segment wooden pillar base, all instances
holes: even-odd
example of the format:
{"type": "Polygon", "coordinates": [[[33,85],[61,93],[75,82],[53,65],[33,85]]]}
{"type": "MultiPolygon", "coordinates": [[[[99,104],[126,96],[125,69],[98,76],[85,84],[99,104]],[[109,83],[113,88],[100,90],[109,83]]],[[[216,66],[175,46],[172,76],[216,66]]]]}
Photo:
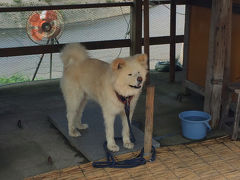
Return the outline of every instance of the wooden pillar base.
{"type": "Polygon", "coordinates": [[[153,124],[154,106],[154,95],[155,87],[153,86],[149,86],[147,87],[146,102],[146,114],[145,127],[144,144],[144,157],[147,158],[151,157],[152,142],[153,124]]]}

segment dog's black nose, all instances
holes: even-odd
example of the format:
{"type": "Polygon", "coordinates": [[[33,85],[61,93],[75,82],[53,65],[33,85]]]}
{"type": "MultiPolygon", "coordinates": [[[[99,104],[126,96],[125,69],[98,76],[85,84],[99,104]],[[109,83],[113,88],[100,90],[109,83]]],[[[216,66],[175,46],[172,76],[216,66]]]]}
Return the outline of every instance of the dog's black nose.
{"type": "Polygon", "coordinates": [[[140,84],[141,83],[143,79],[141,79],[143,78],[139,76],[138,78],[137,76],[137,80],[140,84]]]}

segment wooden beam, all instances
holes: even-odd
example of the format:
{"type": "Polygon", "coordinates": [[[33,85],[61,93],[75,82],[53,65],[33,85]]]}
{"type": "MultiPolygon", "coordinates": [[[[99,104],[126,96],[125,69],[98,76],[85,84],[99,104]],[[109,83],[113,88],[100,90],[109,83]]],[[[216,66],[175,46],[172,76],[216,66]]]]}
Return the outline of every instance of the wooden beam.
{"type": "Polygon", "coordinates": [[[207,67],[207,73],[205,87],[205,92],[204,111],[210,113],[212,117],[211,124],[213,128],[217,128],[220,118],[220,113],[222,101],[222,96],[223,80],[225,63],[230,62],[231,44],[232,8],[232,0],[212,0],[211,21],[209,41],[209,47],[207,67]]]}
{"type": "MultiPolygon", "coordinates": [[[[171,1],[173,0],[159,0],[161,1],[157,0],[151,0],[150,3],[151,4],[156,5],[171,4],[171,1]]],[[[190,0],[175,0],[176,4],[179,5],[184,5],[188,4],[188,1],[190,0]]]]}
{"type": "Polygon", "coordinates": [[[148,70],[150,66],[149,59],[150,52],[148,51],[150,51],[149,48],[149,0],[144,0],[144,53],[147,54],[148,58],[148,70]]]}
{"type": "MultiPolygon", "coordinates": [[[[170,44],[170,38],[171,40],[170,36],[163,36],[159,37],[150,37],[150,45],[157,45],[170,44]]],[[[175,38],[175,42],[178,43],[183,43],[184,41],[184,35],[176,35],[175,38]]]]}
{"type": "Polygon", "coordinates": [[[235,140],[237,140],[239,132],[239,128],[240,116],[240,93],[237,93],[237,102],[235,114],[235,117],[233,129],[232,139],[235,140]]]}
{"type": "MultiPolygon", "coordinates": [[[[13,56],[31,55],[35,54],[52,53],[57,53],[61,51],[61,49],[67,44],[55,44],[53,45],[49,45],[29,46],[18,47],[4,48],[0,48],[0,57],[13,56]]],[[[81,42],[86,48],[90,50],[103,49],[113,48],[130,47],[130,40],[128,39],[122,39],[118,40],[114,40],[100,41],[84,42],[81,42]]]]}
{"type": "Polygon", "coordinates": [[[175,81],[175,59],[176,51],[175,53],[176,47],[175,37],[176,35],[176,5],[175,0],[172,0],[171,2],[170,21],[170,81],[173,82],[175,81]]]}
{"type": "Polygon", "coordinates": [[[184,79],[187,80],[188,65],[188,61],[189,57],[188,58],[189,52],[189,48],[190,32],[190,13],[191,7],[190,5],[186,5],[185,10],[185,19],[184,36],[184,44],[183,61],[183,67],[184,79]]]}
{"type": "Polygon", "coordinates": [[[130,14],[131,20],[131,31],[130,35],[131,43],[130,51],[130,55],[134,55],[142,52],[141,46],[142,32],[142,0],[134,0],[133,3],[135,5],[131,6],[131,16],[130,14]]]}
{"type": "MultiPolygon", "coordinates": [[[[0,57],[15,56],[31,55],[35,54],[52,53],[57,53],[67,44],[55,44],[53,45],[46,45],[32,46],[16,47],[4,48],[0,48],[0,57]]],[[[79,42],[82,44],[89,50],[104,49],[117,48],[130,47],[131,44],[130,39],[121,39],[117,40],[113,40],[99,41],[83,42],[79,42]]],[[[151,37],[150,40],[150,45],[158,45],[169,44],[170,42],[170,37],[168,36],[163,36],[161,37],[151,37]]],[[[177,44],[178,43],[182,43],[185,36],[181,35],[177,35],[175,39],[177,44]]],[[[140,42],[141,46],[142,46],[144,42],[143,38],[141,38],[140,42]]]]}
{"type": "MultiPolygon", "coordinates": [[[[144,0],[144,53],[147,54],[148,60],[148,72],[150,69],[150,50],[149,45],[150,41],[149,38],[150,40],[149,33],[149,0],[144,0]]],[[[147,76],[146,80],[146,84],[149,85],[150,83],[150,73],[148,73],[147,76]]]]}
{"type": "Polygon", "coordinates": [[[50,5],[40,6],[29,6],[11,7],[0,7],[0,12],[16,12],[33,11],[50,10],[55,10],[72,9],[78,9],[93,8],[97,8],[112,7],[129,6],[133,6],[133,3],[131,2],[121,2],[123,3],[118,2],[116,3],[99,3],[81,4],[72,4],[66,5],[68,4],[60,5],[54,5],[48,6],[50,5]]]}

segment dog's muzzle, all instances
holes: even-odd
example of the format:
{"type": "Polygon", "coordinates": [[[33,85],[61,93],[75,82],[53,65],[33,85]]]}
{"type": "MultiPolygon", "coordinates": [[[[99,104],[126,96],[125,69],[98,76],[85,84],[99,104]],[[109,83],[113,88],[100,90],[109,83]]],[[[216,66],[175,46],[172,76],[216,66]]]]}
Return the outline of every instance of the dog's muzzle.
{"type": "Polygon", "coordinates": [[[138,86],[129,85],[131,88],[140,89],[142,87],[140,85],[138,86]]]}
{"type": "Polygon", "coordinates": [[[132,88],[138,89],[141,88],[141,84],[143,80],[141,76],[140,76],[138,77],[137,78],[137,85],[136,86],[132,85],[128,85],[132,88]]]}

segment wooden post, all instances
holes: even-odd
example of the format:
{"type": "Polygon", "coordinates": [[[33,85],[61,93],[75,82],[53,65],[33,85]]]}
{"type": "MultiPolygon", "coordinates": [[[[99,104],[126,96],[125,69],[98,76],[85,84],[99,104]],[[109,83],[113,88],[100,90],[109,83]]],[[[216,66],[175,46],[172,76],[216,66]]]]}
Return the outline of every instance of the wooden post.
{"type": "Polygon", "coordinates": [[[144,156],[147,158],[151,156],[152,142],[153,124],[154,106],[154,93],[155,89],[154,86],[147,86],[146,103],[146,112],[145,127],[144,144],[144,156]]]}
{"type": "MultiPolygon", "coordinates": [[[[150,70],[150,54],[149,50],[150,52],[149,43],[149,0],[144,0],[144,53],[147,54],[148,58],[148,70],[150,70]]],[[[146,84],[149,85],[150,83],[150,74],[148,73],[147,75],[146,84]]]]}
{"type": "Polygon", "coordinates": [[[232,23],[231,25],[232,17],[232,0],[212,0],[211,21],[210,33],[209,40],[209,47],[207,67],[207,73],[205,86],[205,90],[204,111],[205,111],[211,114],[212,118],[211,124],[213,128],[217,128],[220,118],[220,112],[222,101],[222,93],[224,70],[226,63],[230,62],[231,46],[231,29],[232,23]]]}
{"type": "Polygon", "coordinates": [[[149,0],[144,0],[144,53],[148,55],[148,69],[150,68],[149,57],[149,0]]]}
{"type": "Polygon", "coordinates": [[[189,56],[188,58],[189,51],[189,47],[190,31],[190,10],[191,7],[188,3],[185,8],[185,19],[184,36],[184,46],[183,63],[183,67],[184,79],[186,82],[187,78],[188,66],[188,62],[189,56]]]}
{"type": "Polygon", "coordinates": [[[170,20],[170,66],[169,70],[170,74],[170,81],[173,82],[175,81],[175,67],[176,45],[175,36],[176,38],[176,4],[175,0],[172,0],[171,3],[170,20]]]}
{"type": "Polygon", "coordinates": [[[141,40],[142,38],[142,0],[135,0],[133,1],[134,5],[135,6],[131,7],[131,30],[130,37],[131,41],[130,54],[131,56],[142,52],[141,40]]]}
{"type": "Polygon", "coordinates": [[[240,92],[238,89],[238,92],[234,92],[237,94],[237,101],[235,115],[234,122],[233,131],[232,138],[233,140],[237,140],[239,131],[240,114],[240,92]]]}
{"type": "Polygon", "coordinates": [[[175,39],[176,33],[176,4],[175,0],[171,0],[171,6],[170,10],[171,8],[170,15],[171,15],[170,18],[170,81],[173,82],[175,81],[175,55],[176,51],[175,53],[176,45],[175,39]]]}

